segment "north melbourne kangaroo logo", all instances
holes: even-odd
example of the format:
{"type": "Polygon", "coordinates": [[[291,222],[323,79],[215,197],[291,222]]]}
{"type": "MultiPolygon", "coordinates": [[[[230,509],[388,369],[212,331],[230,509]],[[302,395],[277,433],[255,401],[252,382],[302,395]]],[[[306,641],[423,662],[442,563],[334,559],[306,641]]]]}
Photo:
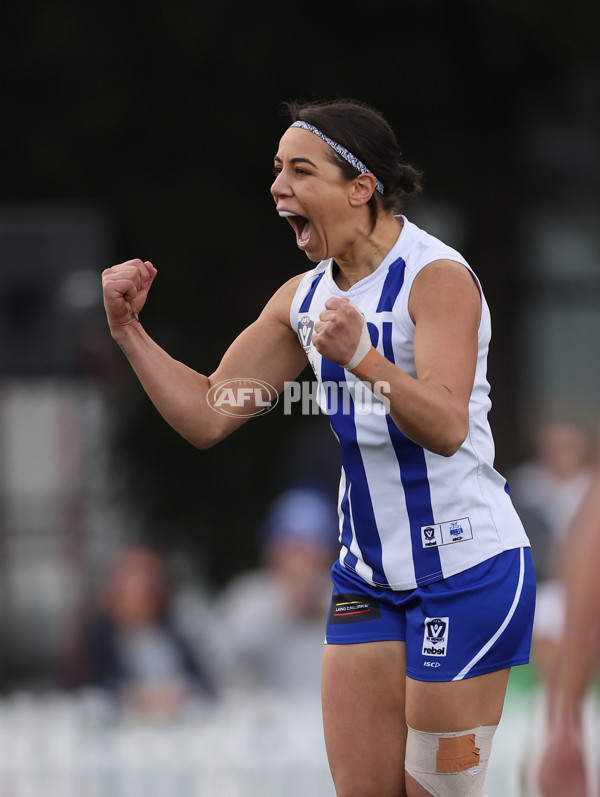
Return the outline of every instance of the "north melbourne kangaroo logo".
{"type": "Polygon", "coordinates": [[[426,618],[424,623],[425,627],[422,654],[425,656],[446,656],[448,637],[449,617],[443,618],[426,618]]]}

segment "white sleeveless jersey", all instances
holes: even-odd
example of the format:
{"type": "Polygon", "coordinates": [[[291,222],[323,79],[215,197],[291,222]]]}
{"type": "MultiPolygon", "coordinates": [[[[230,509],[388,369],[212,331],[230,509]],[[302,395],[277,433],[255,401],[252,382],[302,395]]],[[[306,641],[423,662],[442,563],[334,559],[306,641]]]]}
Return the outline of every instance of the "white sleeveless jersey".
{"type": "Polygon", "coordinates": [[[413,281],[421,269],[437,259],[450,259],[471,268],[460,254],[404,218],[404,225],[395,245],[377,269],[344,292],[333,280],[331,260],[322,262],[302,279],[291,305],[291,320],[319,382],[318,400],[340,442],[342,463],[339,497],[341,563],[372,584],[403,590],[451,576],[507,549],[530,545],[510,498],[506,481],[493,467],[494,445],[487,417],[491,406],[486,375],[488,345],[491,337],[490,314],[483,295],[475,379],[469,405],[469,434],[460,448],[451,458],[437,455],[407,439],[371,391],[347,370],[321,356],[311,343],[312,329],[328,298],[336,296],[350,298],[367,319],[372,343],[385,357],[416,378],[413,348],[415,327],[407,307],[413,281]]]}

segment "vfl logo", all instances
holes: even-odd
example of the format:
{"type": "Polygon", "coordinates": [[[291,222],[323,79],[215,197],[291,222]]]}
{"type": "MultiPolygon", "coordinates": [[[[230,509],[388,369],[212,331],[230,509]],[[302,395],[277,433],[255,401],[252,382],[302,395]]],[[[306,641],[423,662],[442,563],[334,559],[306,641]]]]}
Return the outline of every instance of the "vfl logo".
{"type": "Polygon", "coordinates": [[[445,635],[447,624],[447,620],[438,618],[431,620],[425,621],[427,637],[434,644],[442,640],[445,635]]]}
{"type": "Polygon", "coordinates": [[[311,345],[312,336],[314,329],[314,321],[307,315],[303,315],[298,322],[298,336],[302,345],[306,351],[311,345]]]}
{"type": "Polygon", "coordinates": [[[437,618],[426,618],[424,624],[425,625],[422,655],[429,656],[446,656],[448,639],[449,617],[437,618]]]}
{"type": "Polygon", "coordinates": [[[424,547],[429,547],[436,546],[437,542],[435,538],[435,529],[432,527],[425,527],[423,530],[423,543],[424,547]]]}

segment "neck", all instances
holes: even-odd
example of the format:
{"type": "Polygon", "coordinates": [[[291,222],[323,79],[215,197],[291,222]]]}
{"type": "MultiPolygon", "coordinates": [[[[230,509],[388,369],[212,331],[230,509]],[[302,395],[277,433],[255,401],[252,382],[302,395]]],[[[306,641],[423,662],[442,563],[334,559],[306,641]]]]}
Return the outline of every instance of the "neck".
{"type": "Polygon", "coordinates": [[[334,278],[337,284],[342,290],[346,290],[376,270],[395,244],[402,229],[402,222],[390,214],[378,219],[375,229],[372,233],[358,238],[352,245],[345,254],[334,258],[334,278]]]}

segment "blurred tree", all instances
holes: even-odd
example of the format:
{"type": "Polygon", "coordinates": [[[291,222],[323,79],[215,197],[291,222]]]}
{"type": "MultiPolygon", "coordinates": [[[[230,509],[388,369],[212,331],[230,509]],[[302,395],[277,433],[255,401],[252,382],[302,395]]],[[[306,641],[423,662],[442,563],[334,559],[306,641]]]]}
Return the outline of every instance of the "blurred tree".
{"type": "MultiPolygon", "coordinates": [[[[522,208],[536,192],[540,171],[530,165],[527,137],[541,107],[547,119],[587,112],[575,103],[574,81],[598,71],[599,6],[591,0],[578,0],[567,7],[555,0],[405,0],[344,1],[308,0],[302,4],[224,2],[209,4],[155,0],[81,4],[72,0],[30,0],[4,8],[0,36],[3,171],[0,201],[92,200],[108,209],[121,231],[116,260],[137,256],[152,259],[160,273],[142,320],[150,333],[176,357],[209,372],[232,337],[251,321],[278,284],[308,265],[273,214],[269,192],[271,159],[286,122],[277,115],[281,100],[352,96],[379,106],[395,128],[408,159],[426,172],[426,192],[419,201],[449,204],[464,221],[466,237],[461,247],[483,281],[495,320],[490,366],[500,467],[513,461],[517,442],[510,435],[518,412],[514,370],[517,353],[513,308],[518,301],[516,277],[524,263],[517,222],[522,208]]],[[[253,557],[252,531],[276,483],[289,434],[302,419],[276,413],[249,423],[237,436],[210,452],[198,453],[168,430],[131,379],[114,401],[114,460],[125,494],[133,498],[152,535],[186,543],[209,562],[209,572],[219,582],[253,557]]],[[[546,181],[561,202],[561,184],[546,181]]]]}

